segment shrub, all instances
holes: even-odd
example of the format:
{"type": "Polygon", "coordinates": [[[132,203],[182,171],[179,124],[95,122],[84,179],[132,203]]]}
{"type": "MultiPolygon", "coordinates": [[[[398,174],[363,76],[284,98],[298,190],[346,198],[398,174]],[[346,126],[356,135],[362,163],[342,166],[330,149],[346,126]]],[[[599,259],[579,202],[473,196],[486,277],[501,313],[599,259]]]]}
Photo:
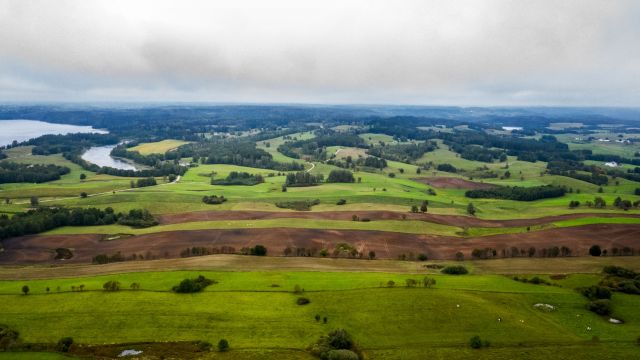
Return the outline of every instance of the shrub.
{"type": "Polygon", "coordinates": [[[610,290],[608,288],[594,285],[594,286],[587,287],[579,289],[582,295],[586,296],[590,300],[606,299],[610,299],[612,295],[610,290]]]}
{"type": "Polygon", "coordinates": [[[441,270],[442,273],[452,275],[460,275],[467,274],[468,270],[464,266],[458,265],[454,265],[456,266],[447,266],[441,270]]]}
{"type": "Polygon", "coordinates": [[[359,356],[354,352],[350,350],[345,349],[342,349],[338,350],[331,350],[326,353],[326,359],[329,360],[358,360],[359,356]]]}
{"type": "Polygon", "coordinates": [[[427,261],[428,259],[427,255],[423,253],[422,253],[417,256],[418,261],[427,261]]]}
{"type": "Polygon", "coordinates": [[[227,351],[229,348],[229,344],[227,340],[225,339],[221,339],[218,343],[217,348],[218,346],[218,351],[223,352],[227,351]]]}
{"type": "Polygon", "coordinates": [[[284,208],[299,211],[310,211],[312,206],[320,204],[319,198],[314,200],[306,200],[290,201],[276,202],[275,205],[280,208],[284,208]]]}
{"type": "Polygon", "coordinates": [[[600,300],[595,300],[590,302],[588,305],[588,309],[593,312],[599,315],[606,316],[610,315],[612,311],[611,306],[610,300],[606,299],[598,299],[600,300]]]}
{"type": "Polygon", "coordinates": [[[89,195],[85,192],[81,192],[80,197],[83,198],[87,198],[88,196],[89,195]]]}
{"type": "Polygon", "coordinates": [[[173,291],[177,293],[192,293],[199,292],[203,290],[208,286],[217,282],[213,280],[205,278],[205,277],[201,275],[194,279],[185,279],[181,281],[179,285],[173,287],[173,291]]]}
{"type": "Polygon", "coordinates": [[[267,249],[265,246],[261,245],[256,245],[256,246],[250,249],[250,255],[259,256],[265,256],[267,253],[267,249]]]}
{"type": "Polygon", "coordinates": [[[350,335],[343,329],[337,329],[330,332],[328,336],[328,341],[329,345],[336,349],[350,349],[353,345],[353,341],[350,335]]]}
{"type": "Polygon", "coordinates": [[[304,297],[301,297],[297,299],[296,303],[299,305],[305,305],[310,303],[310,300],[308,298],[304,297]]]}
{"type": "Polygon", "coordinates": [[[198,341],[197,345],[200,351],[210,351],[212,348],[212,344],[206,341],[198,341]]]}
{"type": "Polygon", "coordinates": [[[10,328],[6,325],[0,324],[0,350],[5,350],[13,346],[18,341],[19,333],[16,331],[10,328]]]}
{"type": "Polygon", "coordinates": [[[600,256],[602,253],[601,247],[598,245],[594,245],[590,247],[589,252],[590,255],[596,257],[600,256]]]}
{"type": "Polygon", "coordinates": [[[221,204],[227,201],[227,199],[222,195],[218,197],[217,195],[212,195],[210,196],[204,196],[202,199],[203,202],[207,204],[215,204],[213,205],[221,204]]]}
{"type": "Polygon", "coordinates": [[[602,269],[604,273],[610,275],[620,277],[631,279],[636,278],[639,274],[630,269],[625,268],[618,266],[606,266],[602,269]]]}
{"type": "Polygon", "coordinates": [[[336,204],[337,205],[344,205],[348,202],[344,199],[340,199],[336,204]]]}
{"type": "Polygon", "coordinates": [[[30,290],[29,286],[25,285],[23,285],[21,291],[22,291],[24,295],[27,295],[28,294],[30,290]]]}
{"type": "Polygon", "coordinates": [[[73,343],[73,339],[70,337],[63,337],[57,342],[57,346],[56,347],[58,351],[64,352],[68,352],[70,347],[73,343]]]}
{"type": "Polygon", "coordinates": [[[436,169],[439,171],[455,173],[457,172],[457,170],[453,165],[449,164],[439,164],[436,169]]]}
{"type": "Polygon", "coordinates": [[[480,337],[476,335],[477,336],[473,336],[470,340],[470,347],[474,349],[479,349],[483,347],[487,347],[490,345],[488,341],[482,341],[480,337]]]}
{"type": "Polygon", "coordinates": [[[120,288],[120,284],[118,281],[112,280],[103,284],[103,289],[106,291],[118,291],[120,288]]]}

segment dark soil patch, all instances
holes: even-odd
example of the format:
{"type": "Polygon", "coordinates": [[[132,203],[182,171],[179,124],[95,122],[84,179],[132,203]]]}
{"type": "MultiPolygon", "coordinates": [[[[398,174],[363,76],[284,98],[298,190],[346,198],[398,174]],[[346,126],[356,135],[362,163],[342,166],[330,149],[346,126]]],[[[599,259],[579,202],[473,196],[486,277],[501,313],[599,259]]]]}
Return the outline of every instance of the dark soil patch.
{"type": "Polygon", "coordinates": [[[430,259],[453,259],[458,251],[462,252],[466,259],[470,259],[473,248],[495,248],[499,255],[504,248],[509,253],[512,246],[523,250],[533,246],[540,251],[544,248],[565,246],[571,249],[573,256],[587,256],[590,245],[597,244],[604,248],[623,247],[640,248],[640,225],[622,224],[596,224],[575,227],[550,229],[525,233],[466,238],[420,234],[408,234],[378,231],[301,229],[278,228],[268,229],[229,229],[162,232],[132,237],[116,241],[101,241],[101,235],[68,235],[28,236],[4,240],[5,251],[0,254],[0,264],[47,264],[55,261],[49,249],[63,245],[74,250],[74,256],[68,263],[91,263],[93,257],[99,254],[111,255],[120,252],[126,259],[133,254],[145,254],[144,259],[179,258],[184,248],[199,247],[212,248],[233,247],[237,252],[242,248],[261,244],[267,247],[269,256],[282,256],[286,247],[312,249],[317,253],[324,248],[332,250],[340,243],[347,243],[365,255],[374,250],[377,258],[396,259],[404,254],[407,258],[423,253],[430,259]]]}

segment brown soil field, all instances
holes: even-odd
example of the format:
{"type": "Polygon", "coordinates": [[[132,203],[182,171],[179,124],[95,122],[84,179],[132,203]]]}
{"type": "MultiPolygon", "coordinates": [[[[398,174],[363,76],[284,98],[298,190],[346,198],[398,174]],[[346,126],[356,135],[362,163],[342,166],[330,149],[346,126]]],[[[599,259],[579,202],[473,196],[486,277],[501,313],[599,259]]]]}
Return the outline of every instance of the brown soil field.
{"type": "Polygon", "coordinates": [[[467,238],[374,231],[343,230],[291,229],[284,228],[262,229],[204,230],[161,232],[104,242],[101,235],[72,235],[26,236],[4,240],[4,250],[0,255],[0,265],[23,264],[88,263],[98,254],[112,255],[119,252],[128,259],[133,254],[144,255],[145,259],[178,258],[184,249],[193,247],[218,248],[229,245],[237,251],[242,248],[262,244],[268,248],[268,256],[282,256],[286,247],[320,250],[324,248],[331,250],[339,243],[348,243],[364,254],[375,250],[377,258],[396,259],[401,255],[425,253],[431,259],[452,259],[459,250],[469,259],[473,248],[495,248],[498,252],[513,247],[524,249],[531,247],[539,249],[556,246],[568,246],[574,256],[586,256],[591,245],[598,244],[604,248],[623,247],[640,248],[640,225],[597,224],[575,227],[550,229],[524,233],[467,238]],[[75,256],[67,260],[55,260],[55,248],[69,248],[75,256]]]}
{"type": "Polygon", "coordinates": [[[340,220],[351,221],[353,215],[357,215],[360,219],[365,218],[372,220],[402,220],[403,215],[409,220],[417,220],[461,227],[511,227],[530,226],[550,223],[556,221],[588,217],[631,217],[640,218],[639,214],[615,213],[579,213],[528,219],[492,220],[487,220],[469,216],[455,215],[444,215],[425,213],[405,213],[389,211],[339,211],[317,212],[277,212],[255,211],[217,211],[204,211],[159,215],[158,219],[161,224],[171,224],[200,221],[227,220],[255,220],[285,218],[340,220]]]}
{"type": "Polygon", "coordinates": [[[468,189],[469,190],[494,188],[495,185],[476,182],[471,181],[459,178],[447,177],[431,177],[427,178],[417,178],[412,180],[427,184],[436,188],[468,189]]]}

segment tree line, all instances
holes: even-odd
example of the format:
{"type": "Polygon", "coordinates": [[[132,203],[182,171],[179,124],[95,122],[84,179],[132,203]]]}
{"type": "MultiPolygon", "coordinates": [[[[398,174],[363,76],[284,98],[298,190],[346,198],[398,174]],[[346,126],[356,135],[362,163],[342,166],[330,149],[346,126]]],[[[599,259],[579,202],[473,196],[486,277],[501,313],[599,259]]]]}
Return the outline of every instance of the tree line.
{"type": "Polygon", "coordinates": [[[466,191],[465,196],[471,198],[489,198],[510,200],[523,201],[531,201],[548,198],[562,197],[566,192],[566,188],[552,185],[543,185],[545,186],[523,187],[514,187],[500,186],[488,189],[478,189],[466,191]]]}
{"type": "Polygon", "coordinates": [[[147,210],[133,209],[126,214],[113,212],[115,211],[109,207],[103,210],[95,208],[57,208],[43,207],[16,214],[11,217],[5,214],[0,215],[0,239],[40,233],[60,227],[67,226],[86,226],[119,224],[137,227],[145,227],[157,225],[157,221],[147,210]]]}
{"type": "Polygon", "coordinates": [[[0,183],[41,183],[60,179],[62,175],[68,174],[71,170],[67,167],[59,166],[55,165],[25,164],[10,162],[0,162],[0,183]]]}

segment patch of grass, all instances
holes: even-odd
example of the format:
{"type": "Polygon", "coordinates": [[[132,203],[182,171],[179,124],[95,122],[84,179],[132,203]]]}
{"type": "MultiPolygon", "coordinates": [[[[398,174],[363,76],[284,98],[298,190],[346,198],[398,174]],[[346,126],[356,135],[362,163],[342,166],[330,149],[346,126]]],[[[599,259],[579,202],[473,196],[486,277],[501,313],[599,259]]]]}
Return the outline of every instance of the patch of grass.
{"type": "Polygon", "coordinates": [[[177,148],[182,145],[188,144],[189,142],[178,140],[171,139],[167,139],[161,141],[149,143],[142,143],[136,146],[132,147],[127,150],[132,151],[136,151],[143,155],[156,154],[163,154],[167,152],[177,148]]]}

